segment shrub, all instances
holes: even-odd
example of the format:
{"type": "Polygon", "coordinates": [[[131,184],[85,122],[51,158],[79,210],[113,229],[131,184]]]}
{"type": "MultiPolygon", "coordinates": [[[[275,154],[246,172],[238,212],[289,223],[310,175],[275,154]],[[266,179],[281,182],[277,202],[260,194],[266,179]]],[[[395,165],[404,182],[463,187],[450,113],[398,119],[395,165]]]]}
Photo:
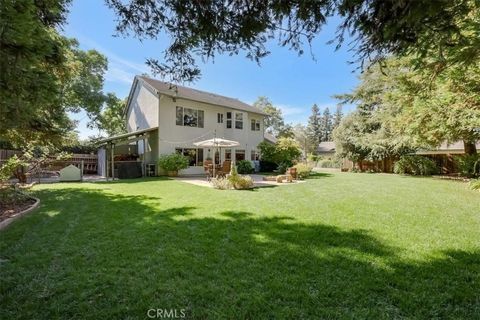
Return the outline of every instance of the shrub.
{"type": "Polygon", "coordinates": [[[276,163],[268,161],[260,160],[260,172],[271,172],[277,169],[277,167],[278,167],[276,163]]]}
{"type": "Polygon", "coordinates": [[[471,177],[476,177],[480,176],[480,154],[476,154],[472,155],[460,155],[455,157],[454,160],[459,172],[462,176],[471,177]]]}
{"type": "Polygon", "coordinates": [[[17,155],[15,155],[11,157],[0,166],[0,184],[5,183],[7,183],[9,179],[13,176],[16,170],[21,166],[26,166],[26,163],[18,158],[17,155]]]}
{"type": "Polygon", "coordinates": [[[239,175],[235,167],[236,166],[232,166],[231,172],[228,178],[228,180],[234,188],[238,190],[243,189],[248,189],[253,188],[254,184],[253,179],[249,176],[245,176],[239,175]]]}
{"type": "Polygon", "coordinates": [[[312,169],[311,167],[307,165],[302,163],[299,163],[294,166],[295,167],[297,171],[297,175],[298,179],[304,179],[308,177],[311,173],[312,169]]]}
{"type": "Polygon", "coordinates": [[[0,212],[3,204],[5,206],[18,204],[27,201],[30,197],[26,194],[22,192],[19,192],[11,186],[4,187],[0,187],[0,212]]]}
{"type": "Polygon", "coordinates": [[[470,189],[479,191],[480,193],[480,179],[475,179],[477,180],[472,180],[469,185],[470,189]]]}
{"type": "Polygon", "coordinates": [[[427,157],[412,155],[402,156],[399,161],[396,162],[394,166],[394,172],[398,174],[426,175],[430,175],[438,173],[438,168],[435,162],[427,157]]]}
{"type": "Polygon", "coordinates": [[[331,159],[327,159],[325,160],[321,160],[317,162],[317,167],[324,168],[339,168],[341,167],[341,163],[338,161],[331,159]]]}
{"type": "Polygon", "coordinates": [[[237,163],[237,169],[238,173],[243,174],[248,174],[253,172],[254,170],[254,169],[250,161],[246,160],[242,160],[237,163]]]}
{"type": "Polygon", "coordinates": [[[297,160],[302,154],[300,146],[294,139],[282,137],[274,144],[269,143],[265,142],[261,142],[258,146],[260,151],[262,160],[277,163],[275,164],[280,165],[283,163],[288,163],[290,167],[293,162],[297,160]]]}
{"type": "Polygon", "coordinates": [[[221,178],[212,178],[211,181],[212,184],[215,189],[225,190],[230,189],[232,188],[232,184],[230,182],[227,178],[223,178],[219,177],[221,178]]]}
{"type": "Polygon", "coordinates": [[[234,185],[234,188],[237,189],[241,190],[246,189],[250,189],[254,187],[254,183],[253,179],[249,176],[248,175],[246,176],[240,176],[240,177],[234,185]]]}
{"type": "Polygon", "coordinates": [[[188,168],[189,164],[189,159],[186,157],[182,155],[177,153],[172,153],[174,154],[160,156],[158,162],[159,167],[170,173],[172,173],[176,174],[179,170],[188,168]]]}
{"type": "Polygon", "coordinates": [[[277,169],[280,174],[284,174],[288,168],[292,166],[292,163],[288,162],[289,163],[285,162],[284,162],[279,164],[277,169]]]}

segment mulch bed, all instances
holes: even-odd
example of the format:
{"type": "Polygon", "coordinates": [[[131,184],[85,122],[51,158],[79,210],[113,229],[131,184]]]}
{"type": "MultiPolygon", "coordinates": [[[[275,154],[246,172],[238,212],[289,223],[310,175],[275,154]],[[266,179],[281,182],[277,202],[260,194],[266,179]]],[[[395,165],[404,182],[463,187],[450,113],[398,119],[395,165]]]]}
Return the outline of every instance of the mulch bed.
{"type": "Polygon", "coordinates": [[[32,198],[27,198],[19,200],[15,203],[11,203],[3,204],[5,203],[0,203],[0,222],[5,220],[17,214],[18,213],[23,211],[29,208],[33,205],[35,204],[36,200],[32,198]]]}

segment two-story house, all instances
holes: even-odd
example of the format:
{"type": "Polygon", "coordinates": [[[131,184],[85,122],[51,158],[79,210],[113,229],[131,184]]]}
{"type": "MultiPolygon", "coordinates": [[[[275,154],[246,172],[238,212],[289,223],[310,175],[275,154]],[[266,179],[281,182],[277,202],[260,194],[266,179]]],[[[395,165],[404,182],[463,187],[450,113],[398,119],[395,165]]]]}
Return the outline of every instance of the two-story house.
{"type": "MultiPolygon", "coordinates": [[[[203,161],[208,158],[212,160],[215,155],[218,164],[226,160],[257,160],[259,156],[258,144],[264,140],[264,113],[259,109],[235,99],[164,82],[143,76],[136,76],[129,95],[125,109],[126,123],[128,133],[119,137],[124,139],[131,145],[134,140],[145,165],[155,163],[160,155],[178,152],[190,158],[190,167],[179,174],[199,174],[204,172],[203,161]],[[240,146],[229,149],[222,149],[214,154],[214,150],[207,148],[198,148],[192,143],[214,138],[222,138],[239,142],[240,146]],[[133,137],[137,139],[128,139],[133,137]]],[[[120,139],[114,137],[103,140],[114,146],[120,139]]]]}

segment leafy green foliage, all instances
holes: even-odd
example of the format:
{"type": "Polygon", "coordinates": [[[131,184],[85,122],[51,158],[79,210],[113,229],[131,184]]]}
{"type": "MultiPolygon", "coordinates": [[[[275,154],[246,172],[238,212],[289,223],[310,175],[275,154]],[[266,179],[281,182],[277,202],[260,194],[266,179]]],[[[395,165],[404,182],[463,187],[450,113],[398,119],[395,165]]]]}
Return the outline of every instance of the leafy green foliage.
{"type": "Polygon", "coordinates": [[[21,166],[27,164],[19,158],[18,158],[16,154],[5,161],[0,167],[0,184],[4,184],[5,183],[13,176],[15,171],[21,166]]]}
{"type": "Polygon", "coordinates": [[[469,184],[470,189],[473,190],[478,190],[480,193],[480,179],[475,179],[477,180],[471,180],[469,184]]]}
{"type": "Polygon", "coordinates": [[[289,163],[291,165],[298,160],[302,153],[300,146],[294,139],[288,138],[280,138],[275,145],[275,163],[289,163]]]}
{"type": "Polygon", "coordinates": [[[476,177],[480,176],[480,154],[474,154],[472,155],[458,155],[454,157],[455,164],[457,167],[459,172],[462,176],[469,177],[476,177]]]}
{"type": "Polygon", "coordinates": [[[254,170],[254,169],[250,161],[246,160],[241,160],[237,162],[237,169],[239,174],[248,174],[253,172],[254,170]]]}
{"type": "Polygon", "coordinates": [[[335,159],[322,159],[318,161],[317,162],[317,166],[321,168],[340,168],[341,166],[341,161],[337,160],[339,159],[333,158],[335,159]]]}
{"type": "Polygon", "coordinates": [[[188,168],[189,164],[189,159],[181,154],[177,153],[171,153],[173,154],[165,155],[161,155],[159,158],[158,163],[159,167],[163,169],[168,172],[175,172],[184,169],[188,168]]]}
{"type": "Polygon", "coordinates": [[[305,179],[309,177],[311,173],[312,169],[309,165],[303,163],[299,163],[295,165],[292,167],[297,169],[297,177],[300,179],[305,179]]]}
{"type": "Polygon", "coordinates": [[[311,109],[311,114],[308,120],[308,123],[306,129],[307,135],[309,142],[313,147],[314,152],[319,143],[323,141],[323,137],[322,118],[318,107],[315,103],[311,109]]]}
{"type": "Polygon", "coordinates": [[[422,176],[435,174],[439,172],[437,164],[432,160],[426,157],[422,156],[409,155],[407,156],[403,156],[395,163],[394,168],[394,172],[398,174],[403,174],[422,175],[422,176]]]}
{"type": "Polygon", "coordinates": [[[241,175],[237,172],[237,168],[234,166],[232,166],[231,171],[227,179],[234,188],[234,189],[241,190],[246,189],[250,189],[254,187],[254,183],[253,179],[249,176],[245,176],[241,175]]]}
{"type": "Polygon", "coordinates": [[[258,147],[260,151],[262,161],[267,161],[275,163],[280,166],[284,167],[288,167],[292,165],[297,160],[298,160],[302,153],[300,146],[297,141],[291,138],[279,138],[274,145],[269,143],[265,142],[260,143],[258,147]]]}
{"type": "Polygon", "coordinates": [[[264,120],[265,131],[271,134],[276,137],[280,135],[281,133],[286,134],[285,130],[289,130],[285,127],[285,125],[281,109],[274,107],[272,103],[267,97],[261,96],[254,102],[253,106],[261,110],[267,114],[264,120]]]}
{"type": "Polygon", "coordinates": [[[67,111],[76,112],[83,110],[92,118],[99,113],[104,100],[102,89],[107,62],[106,58],[95,50],[81,51],[76,40],[63,37],[58,31],[64,23],[70,1],[66,0],[54,1],[38,1],[21,0],[17,1],[2,1],[0,13],[0,71],[0,138],[10,141],[15,147],[24,148],[27,142],[34,142],[39,145],[53,144],[61,144],[65,136],[74,129],[76,124],[69,119],[67,111]]]}
{"type": "Polygon", "coordinates": [[[478,33],[480,26],[478,19],[480,6],[477,0],[462,0],[458,1],[444,0],[433,1],[429,0],[406,1],[388,0],[362,0],[286,1],[276,0],[253,5],[249,2],[239,1],[226,4],[223,0],[203,1],[177,1],[106,0],[118,18],[117,32],[126,35],[132,33],[140,39],[157,39],[160,34],[165,34],[172,40],[162,59],[152,58],[147,61],[154,71],[175,81],[193,81],[200,77],[200,69],[196,63],[196,57],[206,60],[214,58],[216,54],[227,54],[236,55],[245,51],[246,57],[257,62],[270,53],[266,43],[273,38],[277,38],[279,44],[300,54],[304,53],[306,43],[310,44],[319,34],[328,17],[337,15],[341,20],[335,41],[340,48],[347,33],[354,38],[349,44],[356,52],[360,61],[380,61],[391,54],[414,55],[417,66],[426,66],[437,70],[454,65],[466,65],[479,60],[480,48],[478,33]]]}
{"type": "Polygon", "coordinates": [[[108,136],[112,136],[124,133],[126,133],[125,116],[123,115],[124,109],[126,105],[126,99],[120,99],[116,97],[114,93],[109,93],[106,97],[105,107],[102,111],[101,114],[87,125],[91,128],[97,128],[106,132],[108,136]]]}

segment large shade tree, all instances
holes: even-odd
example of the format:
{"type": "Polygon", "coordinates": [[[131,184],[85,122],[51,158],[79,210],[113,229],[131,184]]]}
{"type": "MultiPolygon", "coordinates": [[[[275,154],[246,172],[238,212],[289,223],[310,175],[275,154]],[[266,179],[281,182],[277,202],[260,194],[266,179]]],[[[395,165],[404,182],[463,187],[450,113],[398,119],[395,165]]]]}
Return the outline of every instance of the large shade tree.
{"type": "Polygon", "coordinates": [[[92,118],[98,115],[104,102],[103,87],[103,76],[107,66],[106,58],[95,50],[84,51],[79,49],[77,40],[64,38],[58,31],[65,22],[69,1],[37,1],[20,0],[16,1],[1,1],[0,24],[0,139],[7,140],[20,147],[27,143],[46,144],[57,144],[75,127],[75,123],[69,119],[68,112],[77,112],[84,109],[92,118]]]}
{"type": "Polygon", "coordinates": [[[340,46],[349,35],[353,39],[352,44],[360,61],[378,61],[391,54],[415,56],[418,65],[428,65],[440,70],[449,65],[467,65],[480,58],[479,20],[480,2],[476,0],[418,0],[414,1],[374,0],[266,1],[225,1],[221,0],[201,1],[141,0],[105,0],[118,16],[117,32],[125,35],[132,34],[141,39],[156,38],[163,32],[172,40],[162,59],[155,57],[148,60],[148,64],[157,72],[177,81],[197,79],[201,74],[195,60],[199,57],[212,58],[219,53],[234,54],[245,53],[247,57],[257,62],[270,53],[265,45],[272,38],[278,39],[279,45],[289,47],[301,55],[305,50],[305,44],[309,44],[320,32],[328,17],[336,15],[342,18],[335,41],[340,46]],[[433,61],[424,59],[434,57],[433,61]]]}

